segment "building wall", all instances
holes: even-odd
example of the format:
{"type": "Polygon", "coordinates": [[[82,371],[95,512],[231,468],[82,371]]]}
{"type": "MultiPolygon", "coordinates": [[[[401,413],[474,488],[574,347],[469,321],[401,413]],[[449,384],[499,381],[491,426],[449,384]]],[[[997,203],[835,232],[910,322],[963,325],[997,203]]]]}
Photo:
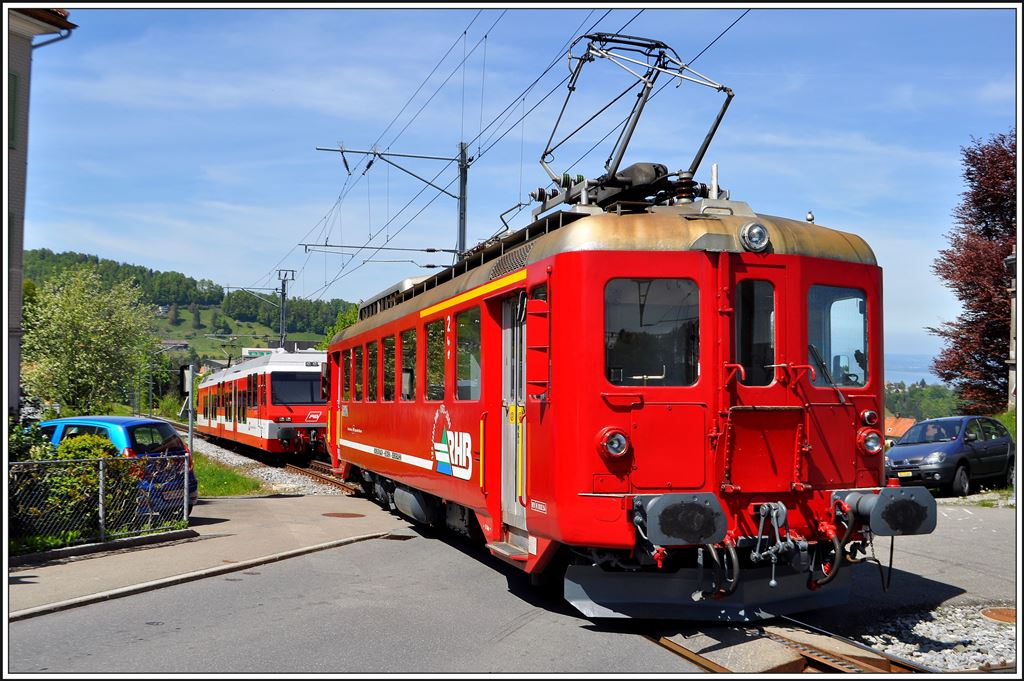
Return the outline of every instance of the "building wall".
{"type": "Polygon", "coordinates": [[[9,94],[14,100],[11,110],[14,115],[13,125],[8,126],[8,203],[7,208],[9,225],[7,249],[8,271],[8,358],[7,401],[9,414],[16,414],[18,407],[21,359],[22,327],[22,294],[24,215],[27,162],[28,120],[32,49],[32,37],[8,31],[8,84],[13,87],[9,94]]]}

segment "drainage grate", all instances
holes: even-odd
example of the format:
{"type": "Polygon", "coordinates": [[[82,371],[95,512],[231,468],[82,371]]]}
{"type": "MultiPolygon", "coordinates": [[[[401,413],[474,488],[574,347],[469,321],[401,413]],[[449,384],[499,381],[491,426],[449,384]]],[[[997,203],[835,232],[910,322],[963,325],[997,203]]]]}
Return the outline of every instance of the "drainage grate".
{"type": "Polygon", "coordinates": [[[990,620],[1002,623],[1007,623],[1014,624],[1016,621],[1016,612],[1014,608],[998,607],[993,608],[985,608],[981,610],[981,615],[990,620]]]}

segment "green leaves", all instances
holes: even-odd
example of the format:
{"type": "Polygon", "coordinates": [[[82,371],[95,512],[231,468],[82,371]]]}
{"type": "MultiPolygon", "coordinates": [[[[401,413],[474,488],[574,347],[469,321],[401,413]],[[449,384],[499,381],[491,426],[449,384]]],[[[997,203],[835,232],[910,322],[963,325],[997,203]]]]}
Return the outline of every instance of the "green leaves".
{"type": "Polygon", "coordinates": [[[33,324],[26,332],[23,343],[23,378],[29,393],[43,399],[56,401],[81,413],[88,413],[106,402],[122,401],[136,377],[146,372],[148,358],[155,350],[159,340],[151,332],[152,308],[143,302],[141,290],[132,283],[122,282],[109,287],[104,285],[94,267],[87,265],[60,273],[39,289],[32,311],[33,324]]]}

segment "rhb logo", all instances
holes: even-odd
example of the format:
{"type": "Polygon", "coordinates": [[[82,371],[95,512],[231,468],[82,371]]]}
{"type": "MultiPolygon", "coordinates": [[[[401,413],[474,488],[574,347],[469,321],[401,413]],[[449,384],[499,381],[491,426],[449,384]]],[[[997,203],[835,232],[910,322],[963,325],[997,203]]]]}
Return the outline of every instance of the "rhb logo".
{"type": "Polygon", "coordinates": [[[433,453],[438,473],[464,480],[470,479],[472,472],[472,443],[470,434],[465,432],[457,432],[452,430],[450,417],[445,406],[441,405],[435,415],[432,437],[433,453]]]}
{"type": "Polygon", "coordinates": [[[312,411],[307,414],[305,421],[308,422],[314,422],[318,421],[321,417],[322,412],[318,411],[312,411]]]}

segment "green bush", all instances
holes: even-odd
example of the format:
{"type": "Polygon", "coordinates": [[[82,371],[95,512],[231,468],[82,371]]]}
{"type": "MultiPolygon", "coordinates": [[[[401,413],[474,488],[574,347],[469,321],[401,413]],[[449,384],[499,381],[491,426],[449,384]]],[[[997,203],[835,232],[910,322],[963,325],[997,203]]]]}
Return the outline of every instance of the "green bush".
{"type": "Polygon", "coordinates": [[[54,458],[55,452],[49,438],[39,427],[37,423],[23,424],[9,417],[8,422],[8,448],[10,461],[21,461],[54,458]]]}
{"type": "Polygon", "coordinates": [[[181,408],[184,398],[180,398],[174,395],[166,395],[159,400],[158,407],[161,416],[170,419],[179,419],[178,410],[181,408]]]}
{"type": "Polygon", "coordinates": [[[1011,410],[995,416],[1010,432],[1015,442],[1017,441],[1016,424],[1016,410],[1011,410]]]}

